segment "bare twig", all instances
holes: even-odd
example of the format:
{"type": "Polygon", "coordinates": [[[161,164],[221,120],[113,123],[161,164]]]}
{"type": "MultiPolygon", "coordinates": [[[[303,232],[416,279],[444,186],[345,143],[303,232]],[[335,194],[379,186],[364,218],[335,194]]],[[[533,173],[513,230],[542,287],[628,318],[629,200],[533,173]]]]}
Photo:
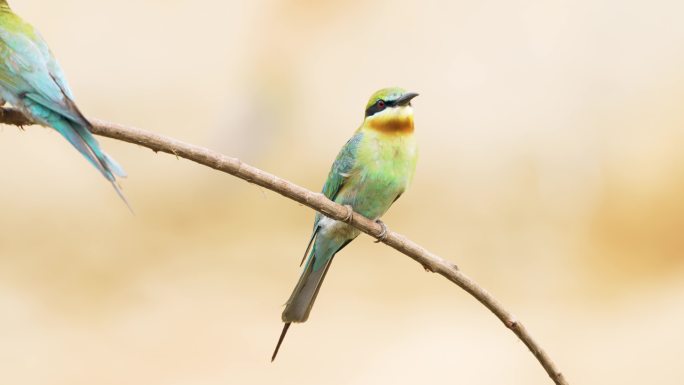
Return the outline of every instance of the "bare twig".
{"type": "MultiPolygon", "coordinates": [[[[156,152],[165,152],[219,170],[268,189],[320,212],[331,218],[349,223],[363,232],[375,238],[420,263],[425,269],[440,274],[460,287],[475,298],[499,318],[505,326],[514,332],[533,354],[556,384],[567,385],[567,381],[550,357],[532,337],[523,325],[490,294],[469,277],[460,271],[456,265],[434,254],[403,236],[353,211],[350,219],[348,209],[344,206],[334,203],[321,194],[313,192],[276,176],[246,164],[235,158],[229,157],[202,147],[185,143],[175,139],[139,129],[99,120],[92,120],[94,134],[128,142],[149,148],[156,152]]],[[[33,124],[19,111],[12,108],[2,108],[0,114],[0,123],[22,126],[33,124]]]]}

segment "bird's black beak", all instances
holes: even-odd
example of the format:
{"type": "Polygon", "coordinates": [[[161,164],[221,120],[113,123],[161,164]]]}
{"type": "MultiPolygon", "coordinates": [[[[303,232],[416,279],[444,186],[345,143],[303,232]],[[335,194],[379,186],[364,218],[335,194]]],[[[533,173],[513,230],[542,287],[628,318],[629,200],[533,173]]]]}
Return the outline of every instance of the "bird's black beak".
{"type": "Polygon", "coordinates": [[[396,105],[403,106],[409,105],[412,99],[420,95],[416,93],[410,93],[410,92],[403,95],[395,101],[396,105]]]}

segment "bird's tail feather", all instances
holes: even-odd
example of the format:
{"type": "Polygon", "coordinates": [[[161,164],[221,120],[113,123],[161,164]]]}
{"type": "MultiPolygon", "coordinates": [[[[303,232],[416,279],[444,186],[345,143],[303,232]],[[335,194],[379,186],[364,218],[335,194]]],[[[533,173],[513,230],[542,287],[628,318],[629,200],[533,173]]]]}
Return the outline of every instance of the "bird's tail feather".
{"type": "Polygon", "coordinates": [[[344,240],[340,242],[333,240],[322,238],[317,238],[312,249],[303,271],[296,286],[286,304],[286,306],[282,314],[282,319],[285,324],[272,357],[272,361],[274,360],[282,343],[291,323],[298,323],[305,322],[308,318],[314,303],[319,292],[323,281],[331,265],[334,255],[348,244],[352,240],[344,240]]]}
{"type": "Polygon", "coordinates": [[[105,161],[108,165],[110,170],[118,177],[125,178],[127,177],[127,173],[125,171],[120,165],[118,162],[117,162],[105,152],[102,152],[102,155],[105,161]]]}
{"type": "Polygon", "coordinates": [[[305,322],[308,318],[311,310],[324,278],[332,262],[332,258],[329,258],[325,265],[317,270],[314,269],[314,258],[310,258],[306,266],[305,270],[302,274],[290,298],[287,303],[282,315],[282,319],[285,324],[282,331],[272,356],[271,361],[275,360],[287,332],[292,322],[305,322]]]}
{"type": "Polygon", "coordinates": [[[50,114],[49,118],[46,119],[47,123],[57,131],[71,143],[104,177],[111,182],[116,192],[128,207],[132,211],[133,211],[129,203],[123,194],[119,185],[117,184],[116,177],[125,177],[126,174],[122,167],[108,155],[102,151],[98,143],[86,126],[64,118],[55,114],[50,114]]]}
{"type": "MultiPolygon", "coordinates": [[[[124,178],[128,176],[121,166],[112,158],[107,154],[101,150],[99,144],[91,132],[91,123],[84,119],[85,125],[70,121],[69,122],[78,135],[88,146],[96,157],[100,164],[104,165],[107,172],[110,176],[115,176],[124,178]]],[[[106,175],[104,176],[109,179],[110,178],[106,175]]]]}
{"type": "Polygon", "coordinates": [[[321,262],[317,263],[317,257],[314,250],[311,257],[307,263],[303,272],[296,286],[286,304],[285,310],[283,311],[282,318],[283,322],[294,322],[298,323],[305,322],[308,318],[323,281],[333,259],[333,255],[321,262]]]}
{"type": "Polygon", "coordinates": [[[275,359],[286,334],[291,324],[291,323],[287,322],[289,323],[285,323],[278,341],[275,349],[272,355],[271,361],[272,363],[275,359]]]}

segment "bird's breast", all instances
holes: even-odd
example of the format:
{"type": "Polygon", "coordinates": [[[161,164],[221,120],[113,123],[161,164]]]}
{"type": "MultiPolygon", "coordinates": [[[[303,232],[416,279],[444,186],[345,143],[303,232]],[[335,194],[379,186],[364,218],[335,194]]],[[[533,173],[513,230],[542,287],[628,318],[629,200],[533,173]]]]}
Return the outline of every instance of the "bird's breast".
{"type": "Polygon", "coordinates": [[[369,218],[376,219],[383,215],[397,198],[406,190],[413,176],[417,153],[413,135],[384,135],[380,133],[370,134],[364,137],[364,141],[358,150],[358,167],[345,184],[345,189],[343,198],[344,204],[351,204],[356,211],[369,218]]]}

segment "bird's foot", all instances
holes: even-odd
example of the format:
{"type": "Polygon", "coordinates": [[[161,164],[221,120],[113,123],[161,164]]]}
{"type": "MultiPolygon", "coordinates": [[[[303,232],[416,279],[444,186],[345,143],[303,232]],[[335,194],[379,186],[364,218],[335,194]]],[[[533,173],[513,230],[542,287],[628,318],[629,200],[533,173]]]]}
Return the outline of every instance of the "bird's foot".
{"type": "Polygon", "coordinates": [[[381,226],[382,230],[380,234],[376,237],[378,239],[374,242],[377,243],[384,242],[387,238],[388,233],[388,229],[386,225],[382,221],[378,219],[378,220],[374,221],[381,226]]]}
{"type": "Polygon", "coordinates": [[[344,205],[344,206],[347,210],[347,212],[346,217],[342,220],[347,223],[351,223],[352,221],[354,211],[352,206],[350,205],[344,205]]]}

